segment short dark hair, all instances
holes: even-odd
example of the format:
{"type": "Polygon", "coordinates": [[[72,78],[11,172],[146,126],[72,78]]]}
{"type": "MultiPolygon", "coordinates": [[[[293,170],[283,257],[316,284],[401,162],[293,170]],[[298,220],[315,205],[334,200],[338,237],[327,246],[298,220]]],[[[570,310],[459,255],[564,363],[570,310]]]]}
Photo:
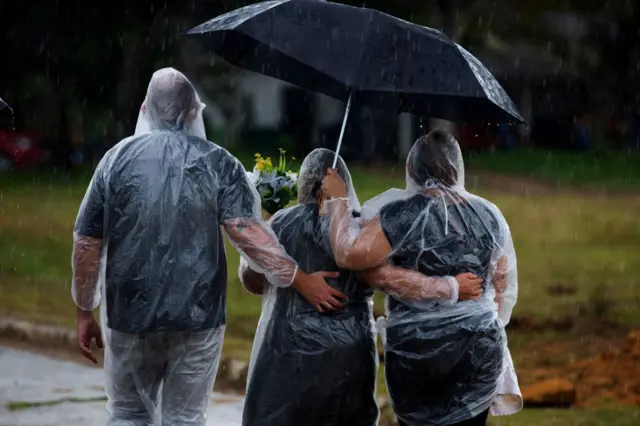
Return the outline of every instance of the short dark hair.
{"type": "Polygon", "coordinates": [[[458,168],[453,157],[454,152],[459,152],[458,144],[455,138],[448,132],[438,129],[434,129],[426,135],[421,136],[415,143],[409,155],[408,164],[408,172],[410,176],[417,184],[422,185],[431,180],[441,183],[447,186],[454,186],[458,181],[458,168]]]}

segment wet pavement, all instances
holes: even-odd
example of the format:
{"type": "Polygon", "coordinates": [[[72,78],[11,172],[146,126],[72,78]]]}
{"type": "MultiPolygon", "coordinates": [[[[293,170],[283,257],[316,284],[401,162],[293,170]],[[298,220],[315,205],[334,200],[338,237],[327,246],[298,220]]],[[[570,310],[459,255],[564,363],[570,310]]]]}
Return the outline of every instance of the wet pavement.
{"type": "MultiPolygon", "coordinates": [[[[0,426],[56,426],[60,425],[73,426],[101,426],[106,424],[107,415],[105,407],[106,399],[103,386],[104,382],[102,369],[9,348],[0,347],[0,426]]],[[[208,413],[207,425],[226,426],[240,426],[241,420],[243,397],[214,393],[212,397],[208,413]]]]}

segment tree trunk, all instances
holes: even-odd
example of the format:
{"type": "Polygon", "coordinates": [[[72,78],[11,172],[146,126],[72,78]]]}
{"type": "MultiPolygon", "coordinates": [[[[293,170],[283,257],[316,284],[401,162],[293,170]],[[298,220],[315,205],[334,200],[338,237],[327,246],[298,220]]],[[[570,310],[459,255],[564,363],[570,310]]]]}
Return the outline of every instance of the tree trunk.
{"type": "Polygon", "coordinates": [[[142,64],[149,60],[148,47],[146,50],[143,44],[143,35],[137,30],[132,30],[125,34],[122,43],[122,51],[123,61],[120,78],[116,89],[117,97],[114,111],[115,117],[113,129],[109,132],[111,145],[134,133],[138,110],[144,100],[137,95],[143,91],[138,88],[138,81],[145,81],[142,64]]]}

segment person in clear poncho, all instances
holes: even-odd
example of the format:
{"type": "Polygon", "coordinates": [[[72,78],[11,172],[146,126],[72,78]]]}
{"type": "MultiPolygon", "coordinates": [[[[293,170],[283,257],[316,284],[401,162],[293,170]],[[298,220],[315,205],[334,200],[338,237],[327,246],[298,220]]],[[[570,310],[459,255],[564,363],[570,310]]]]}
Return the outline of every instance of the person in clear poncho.
{"type": "Polygon", "coordinates": [[[330,171],[323,181],[324,209],[330,220],[330,241],[338,266],[350,269],[367,269],[391,260],[394,265],[422,272],[427,275],[453,275],[462,271],[472,272],[483,279],[483,296],[478,300],[449,304],[436,301],[406,302],[393,297],[387,297],[385,357],[386,378],[392,404],[401,425],[485,425],[490,405],[500,393],[499,385],[503,377],[503,362],[510,362],[504,330],[517,298],[516,257],[508,225],[496,206],[464,190],[464,173],[461,153],[456,140],[450,135],[440,131],[434,131],[416,141],[409,154],[406,167],[407,187],[405,191],[390,191],[374,203],[382,207],[358,233],[354,233],[344,184],[335,171],[330,171]]]}
{"type": "MultiPolygon", "coordinates": [[[[459,293],[466,299],[480,294],[480,280],[467,273],[457,277],[427,277],[418,272],[387,265],[368,273],[372,287],[367,286],[357,274],[340,268],[336,265],[328,238],[328,223],[325,217],[319,216],[319,200],[321,183],[327,169],[331,166],[335,153],[325,149],[315,149],[304,159],[298,178],[298,205],[278,212],[270,220],[272,228],[287,251],[304,269],[337,271],[330,283],[349,297],[344,309],[328,314],[319,314],[292,290],[273,286],[260,274],[251,270],[246,262],[241,263],[239,274],[244,285],[250,292],[263,294],[263,307],[252,352],[243,419],[243,426],[292,425],[373,425],[377,424],[378,410],[374,400],[377,358],[372,312],[373,287],[390,292],[400,299],[426,299],[447,300],[459,293]]],[[[360,207],[346,164],[339,158],[338,173],[347,182],[348,204],[355,218],[360,207]]]]}
{"type": "Polygon", "coordinates": [[[91,347],[92,341],[105,348],[106,391],[108,396],[109,425],[148,425],[160,421],[166,425],[204,425],[209,396],[217,369],[225,324],[226,285],[227,277],[222,228],[254,269],[264,273],[275,286],[293,287],[316,309],[326,311],[341,307],[343,295],[325,282],[324,273],[306,274],[284,250],[271,230],[262,222],[259,197],[240,162],[222,148],[206,140],[202,112],[204,107],[190,82],[178,71],[168,68],[153,73],[133,137],[123,140],[106,153],[96,169],[79,211],[74,230],[72,296],[77,305],[78,340],[81,352],[90,360],[97,362],[91,347]],[[101,303],[101,323],[105,329],[103,336],[92,312],[101,303]]]}

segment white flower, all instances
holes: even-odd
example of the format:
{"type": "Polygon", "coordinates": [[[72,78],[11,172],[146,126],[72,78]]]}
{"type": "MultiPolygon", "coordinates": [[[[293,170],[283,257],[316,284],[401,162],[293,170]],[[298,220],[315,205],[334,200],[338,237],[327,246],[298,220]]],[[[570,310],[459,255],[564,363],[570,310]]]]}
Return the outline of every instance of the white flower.
{"type": "Polygon", "coordinates": [[[262,181],[269,182],[276,178],[277,174],[278,173],[274,170],[275,171],[264,171],[260,172],[260,176],[262,181]]]}
{"type": "Polygon", "coordinates": [[[288,179],[288,185],[289,189],[293,189],[297,183],[297,173],[287,172],[286,175],[288,179]]]}
{"type": "Polygon", "coordinates": [[[259,177],[259,172],[258,174],[254,168],[254,171],[248,172],[250,171],[246,171],[247,176],[251,183],[253,183],[255,186],[258,181],[259,177]]]}
{"type": "Polygon", "coordinates": [[[280,206],[280,204],[288,204],[291,193],[286,196],[285,199],[281,198],[282,194],[279,194],[283,188],[290,190],[294,189],[297,183],[297,174],[290,172],[281,173],[275,170],[270,171],[258,170],[255,165],[252,172],[247,171],[247,175],[260,195],[262,202],[272,202],[279,208],[283,208],[287,206],[280,206]]]}
{"type": "Polygon", "coordinates": [[[274,191],[275,192],[286,185],[287,185],[287,181],[286,177],[278,176],[269,182],[274,191]]]}

